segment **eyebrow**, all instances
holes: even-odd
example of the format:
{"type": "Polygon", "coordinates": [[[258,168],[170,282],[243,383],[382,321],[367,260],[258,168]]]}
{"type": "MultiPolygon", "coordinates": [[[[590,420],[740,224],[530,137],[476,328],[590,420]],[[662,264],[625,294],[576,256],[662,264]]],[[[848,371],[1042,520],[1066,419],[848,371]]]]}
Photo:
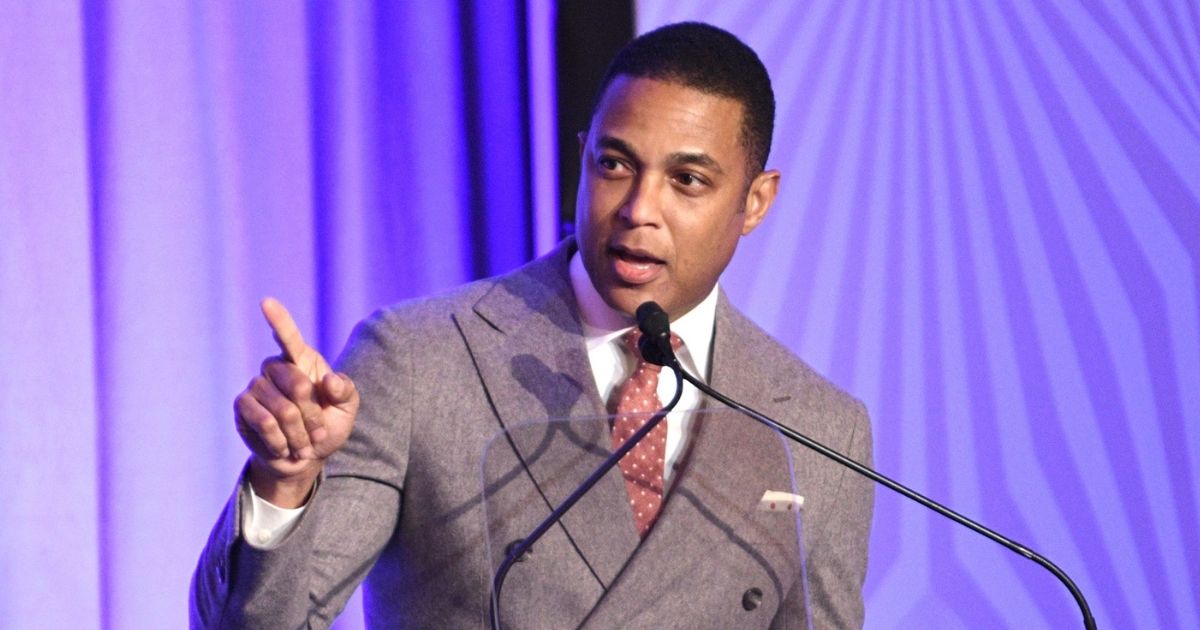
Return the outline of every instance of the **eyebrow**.
{"type": "Polygon", "coordinates": [[[638,155],[629,144],[623,140],[612,136],[605,135],[599,138],[597,143],[600,148],[613,150],[635,157],[638,155]]]}
{"type": "Polygon", "coordinates": [[[677,164],[688,164],[707,168],[723,175],[724,171],[716,160],[706,153],[675,152],[669,156],[670,162],[677,164]]]}
{"type": "MultiPolygon", "coordinates": [[[[721,174],[725,173],[719,163],[707,153],[701,152],[676,152],[668,155],[668,161],[673,164],[688,164],[707,168],[721,174]]],[[[640,158],[635,150],[624,140],[611,136],[606,135],[598,138],[597,143],[600,148],[608,149],[620,152],[639,160],[640,158]]]]}

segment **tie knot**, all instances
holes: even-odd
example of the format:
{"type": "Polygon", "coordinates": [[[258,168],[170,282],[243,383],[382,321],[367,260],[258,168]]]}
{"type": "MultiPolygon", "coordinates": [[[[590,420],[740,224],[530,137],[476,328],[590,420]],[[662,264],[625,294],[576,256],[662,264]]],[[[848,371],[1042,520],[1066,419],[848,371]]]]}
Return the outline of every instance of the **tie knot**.
{"type": "MultiPolygon", "coordinates": [[[[637,361],[639,367],[644,366],[657,372],[661,369],[661,366],[647,361],[642,357],[638,344],[643,335],[639,328],[635,327],[624,335],[623,340],[627,349],[637,361]]],[[[682,339],[672,332],[670,338],[673,350],[678,351],[683,345],[682,339]]]]}

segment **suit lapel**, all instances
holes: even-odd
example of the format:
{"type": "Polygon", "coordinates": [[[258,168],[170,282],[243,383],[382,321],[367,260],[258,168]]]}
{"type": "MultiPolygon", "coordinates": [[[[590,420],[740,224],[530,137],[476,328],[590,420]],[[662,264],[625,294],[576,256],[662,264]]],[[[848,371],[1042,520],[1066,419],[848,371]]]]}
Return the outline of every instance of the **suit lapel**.
{"type": "MultiPolygon", "coordinates": [[[[558,506],[610,453],[609,430],[590,367],[567,270],[572,247],[565,245],[545,260],[527,267],[525,272],[504,277],[468,312],[455,315],[476,365],[501,427],[509,431],[509,442],[550,509],[558,506]],[[573,418],[570,422],[544,423],[547,418],[573,418]]],[[[604,588],[608,587],[639,542],[631,519],[614,519],[612,515],[626,509],[627,496],[616,467],[564,516],[561,525],[604,588]]]]}

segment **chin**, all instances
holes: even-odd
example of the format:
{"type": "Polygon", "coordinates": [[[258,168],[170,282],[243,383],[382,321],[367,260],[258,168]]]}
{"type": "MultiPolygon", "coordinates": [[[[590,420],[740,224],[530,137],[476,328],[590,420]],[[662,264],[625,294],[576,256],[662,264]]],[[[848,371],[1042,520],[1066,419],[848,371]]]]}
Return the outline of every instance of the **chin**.
{"type": "Polygon", "coordinates": [[[628,316],[633,317],[637,307],[642,303],[634,298],[626,296],[611,295],[606,301],[611,308],[628,316]]]}
{"type": "Polygon", "coordinates": [[[647,301],[657,301],[662,305],[661,298],[654,295],[650,291],[642,289],[622,287],[611,291],[607,301],[611,307],[631,317],[635,315],[637,308],[647,301]]]}

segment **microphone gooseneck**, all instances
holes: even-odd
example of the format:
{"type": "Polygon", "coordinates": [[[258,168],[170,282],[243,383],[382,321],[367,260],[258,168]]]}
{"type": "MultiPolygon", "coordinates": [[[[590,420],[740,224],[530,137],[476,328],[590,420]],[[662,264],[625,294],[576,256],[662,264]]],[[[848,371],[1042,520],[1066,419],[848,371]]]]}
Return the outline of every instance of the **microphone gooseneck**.
{"type": "Polygon", "coordinates": [[[675,356],[670,342],[669,319],[657,304],[650,302],[639,307],[636,317],[643,335],[639,345],[639,350],[647,361],[672,368],[675,378],[675,392],[670,402],[657,412],[639,429],[590,474],[563,502],[526,537],[506,551],[506,555],[493,576],[489,616],[491,630],[501,630],[500,593],[507,574],[515,562],[520,558],[588,492],[594,485],[659,424],[678,403],[681,397],[684,373],[675,356]],[[653,333],[648,333],[643,325],[643,308],[652,305],[646,312],[651,322],[653,333]],[[660,363],[646,355],[647,338],[653,339],[651,352],[664,361],[660,363]],[[658,342],[665,338],[665,352],[658,342]]]}
{"type": "Polygon", "coordinates": [[[1082,613],[1085,629],[1095,630],[1096,626],[1089,607],[1082,593],[1066,573],[1047,558],[967,517],[798,432],[751,408],[725,396],[682,369],[670,344],[669,318],[659,305],[653,302],[645,302],[637,310],[637,320],[643,336],[639,343],[639,349],[647,361],[670,367],[682,378],[705,394],[777,431],[790,439],[919,504],[969,529],[1034,562],[1054,575],[1071,593],[1082,613]]]}

